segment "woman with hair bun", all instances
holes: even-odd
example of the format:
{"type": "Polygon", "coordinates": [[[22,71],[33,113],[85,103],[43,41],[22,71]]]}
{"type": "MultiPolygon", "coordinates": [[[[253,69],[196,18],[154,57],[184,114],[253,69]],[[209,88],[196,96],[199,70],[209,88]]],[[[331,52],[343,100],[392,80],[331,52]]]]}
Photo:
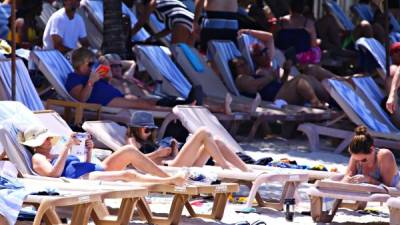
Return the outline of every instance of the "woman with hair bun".
{"type": "Polygon", "coordinates": [[[395,159],[393,153],[387,149],[379,149],[374,147],[372,137],[368,132],[366,126],[360,126],[355,129],[355,134],[349,146],[349,151],[351,156],[346,173],[342,181],[350,183],[366,183],[378,185],[383,184],[387,186],[400,188],[400,177],[395,159]]]}

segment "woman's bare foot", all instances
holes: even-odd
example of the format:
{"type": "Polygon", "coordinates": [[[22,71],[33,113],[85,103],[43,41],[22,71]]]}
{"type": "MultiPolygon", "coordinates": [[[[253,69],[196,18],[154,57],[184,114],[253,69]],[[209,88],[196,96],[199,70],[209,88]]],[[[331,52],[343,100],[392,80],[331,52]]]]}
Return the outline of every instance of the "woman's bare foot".
{"type": "Polygon", "coordinates": [[[256,96],[252,102],[251,104],[250,111],[248,112],[252,113],[255,112],[257,108],[261,102],[262,99],[261,98],[260,94],[257,92],[256,96]]]}
{"type": "Polygon", "coordinates": [[[230,94],[228,92],[225,97],[225,103],[224,101],[225,110],[225,114],[229,115],[232,114],[231,106],[230,106],[232,102],[232,98],[230,94]]]}
{"type": "Polygon", "coordinates": [[[187,182],[188,178],[188,174],[186,173],[178,173],[170,177],[170,182],[175,185],[178,186],[184,186],[187,182]]]}

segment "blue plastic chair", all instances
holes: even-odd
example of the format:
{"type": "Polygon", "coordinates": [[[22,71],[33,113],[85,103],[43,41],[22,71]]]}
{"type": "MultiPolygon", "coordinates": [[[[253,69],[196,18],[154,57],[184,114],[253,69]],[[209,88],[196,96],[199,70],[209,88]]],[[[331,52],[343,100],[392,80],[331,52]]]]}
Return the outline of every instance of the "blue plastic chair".
{"type": "Polygon", "coordinates": [[[330,11],[337,19],[343,27],[345,30],[350,31],[354,29],[355,27],[351,20],[350,19],[345,13],[341,7],[340,7],[336,1],[330,0],[325,0],[325,4],[330,11]]]}

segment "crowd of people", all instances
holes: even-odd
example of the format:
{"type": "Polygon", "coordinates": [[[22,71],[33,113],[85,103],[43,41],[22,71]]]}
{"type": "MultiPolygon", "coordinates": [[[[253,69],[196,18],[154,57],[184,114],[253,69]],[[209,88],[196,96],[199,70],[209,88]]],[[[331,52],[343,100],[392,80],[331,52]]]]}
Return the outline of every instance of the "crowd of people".
{"type": "MultiPolygon", "coordinates": [[[[133,36],[146,25],[152,12],[164,23],[165,29],[153,35],[146,41],[152,42],[171,34],[170,44],[184,43],[197,48],[210,63],[211,68],[215,68],[212,57],[206,52],[210,40],[227,40],[236,43],[238,36],[246,34],[257,38],[259,42],[252,44],[249,49],[255,68],[253,72],[246,58],[240,56],[229,61],[229,68],[239,92],[243,95],[256,99],[246,107],[231,106],[239,111],[251,111],[261,100],[270,101],[281,99],[290,104],[323,108],[338,106],[321,84],[326,79],[349,80],[346,76],[368,71],[362,63],[354,46],[359,37],[374,38],[383,44],[386,35],[383,24],[382,1],[375,0],[368,2],[374,14],[373,22],[367,22],[354,16],[355,29],[350,32],[344,30],[330,10],[325,6],[322,18],[315,19],[305,0],[292,0],[288,5],[288,14],[277,17],[263,0],[252,1],[245,9],[242,1],[230,0],[195,0],[193,13],[179,0],[135,0],[126,2],[128,6],[135,5],[139,19],[129,32],[133,36]],[[343,76],[336,73],[344,70],[323,66],[328,59],[342,62],[341,67],[352,68],[351,72],[343,76]],[[283,61],[280,67],[274,66],[274,59],[279,53],[283,61]]],[[[74,70],[68,77],[65,86],[69,93],[79,101],[120,108],[151,109],[169,111],[171,107],[182,104],[205,105],[214,112],[231,113],[229,97],[220,101],[211,100],[203,101],[204,94],[200,86],[193,86],[186,100],[171,96],[147,97],[156,93],[157,81],[148,82],[150,76],[138,66],[135,58],[122,58],[117,54],[94,51],[88,40],[88,35],[83,18],[77,12],[81,3],[77,0],[64,0],[61,8],[52,14],[43,30],[37,29],[34,18],[40,14],[39,4],[25,5],[22,0],[18,4],[17,43],[22,49],[40,45],[43,49],[55,49],[69,57],[74,70]]],[[[64,176],[74,178],[85,176],[90,179],[160,182],[182,184],[186,178],[182,174],[170,176],[156,165],[189,166],[202,166],[212,157],[216,164],[225,169],[237,168],[243,171],[251,171],[241,159],[205,128],[194,133],[179,150],[175,140],[167,147],[159,145],[153,138],[157,127],[151,114],[146,112],[133,113],[128,129],[125,146],[108,157],[99,165],[90,162],[93,141],[89,138],[86,142],[88,161],[82,162],[70,155],[71,146],[78,142],[75,136],[71,136],[62,153],[56,156],[49,153],[59,138],[43,127],[31,127],[21,132],[21,143],[31,148],[34,154],[32,160],[33,169],[40,175],[55,177],[64,176]],[[125,168],[130,165],[150,175],[144,175],[125,168]],[[75,169],[77,163],[81,165],[79,170],[75,169]]],[[[381,184],[399,187],[398,169],[393,154],[388,150],[375,148],[371,136],[364,127],[358,127],[349,148],[351,156],[347,172],[342,180],[347,182],[381,184]]],[[[389,77],[381,82],[388,98],[382,105],[391,115],[398,111],[398,100],[400,53],[400,43],[392,43],[391,50],[392,64],[389,77]]],[[[382,68],[374,67],[372,72],[381,73],[382,68]]],[[[47,0],[50,5],[55,1],[47,0]]]]}

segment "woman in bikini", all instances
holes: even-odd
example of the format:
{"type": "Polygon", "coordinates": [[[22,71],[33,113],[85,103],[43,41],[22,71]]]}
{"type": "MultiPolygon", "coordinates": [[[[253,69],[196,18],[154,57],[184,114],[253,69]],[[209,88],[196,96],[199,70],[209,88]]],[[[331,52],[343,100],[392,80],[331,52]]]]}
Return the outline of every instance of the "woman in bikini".
{"type": "Polygon", "coordinates": [[[360,126],[355,129],[355,134],[349,146],[349,151],[351,156],[346,173],[342,181],[349,183],[366,183],[378,185],[383,184],[387,186],[400,188],[400,177],[394,155],[390,150],[374,148],[372,136],[367,132],[367,128],[364,126],[360,126]]]}

